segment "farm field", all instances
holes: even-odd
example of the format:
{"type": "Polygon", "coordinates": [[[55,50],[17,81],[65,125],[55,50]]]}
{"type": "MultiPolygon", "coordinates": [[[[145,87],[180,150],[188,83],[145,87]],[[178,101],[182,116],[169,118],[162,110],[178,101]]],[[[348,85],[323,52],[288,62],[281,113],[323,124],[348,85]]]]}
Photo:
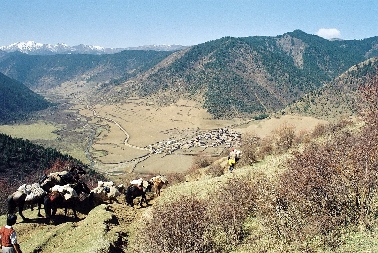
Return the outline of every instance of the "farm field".
{"type": "Polygon", "coordinates": [[[126,103],[110,105],[95,105],[90,108],[75,106],[81,116],[90,119],[90,123],[97,126],[98,132],[91,148],[91,153],[102,153],[96,157],[98,170],[108,173],[136,172],[141,173],[157,173],[162,174],[183,172],[190,168],[193,155],[199,152],[207,152],[213,155],[221,153],[226,147],[215,149],[197,147],[189,150],[179,150],[171,154],[154,154],[145,159],[137,159],[148,154],[148,145],[167,140],[175,140],[193,137],[198,130],[209,130],[221,128],[226,128],[239,133],[252,132],[263,138],[283,124],[293,125],[297,132],[311,131],[316,125],[327,122],[313,118],[287,115],[277,118],[267,119],[259,121],[247,121],[242,119],[230,120],[213,120],[204,109],[200,109],[194,102],[181,100],[172,106],[158,108],[148,101],[141,99],[132,99],[126,103]]]}
{"type": "Polygon", "coordinates": [[[284,124],[293,126],[297,133],[311,131],[316,125],[328,122],[310,117],[287,115],[259,120],[247,120],[243,119],[227,120],[213,120],[207,112],[192,101],[181,100],[176,103],[166,107],[158,107],[148,100],[135,98],[119,104],[99,104],[89,106],[83,103],[65,104],[65,107],[52,113],[47,112],[41,113],[37,121],[14,125],[8,125],[0,126],[0,132],[19,138],[28,139],[45,146],[55,148],[63,153],[66,153],[91,165],[94,169],[115,179],[126,173],[154,174],[181,173],[189,169],[192,164],[193,156],[200,152],[204,152],[210,155],[218,155],[229,147],[221,146],[216,148],[194,147],[187,149],[180,149],[170,153],[150,154],[150,145],[169,140],[192,139],[200,131],[209,131],[214,129],[225,128],[241,134],[249,132],[261,137],[265,137],[284,124]]]}
{"type": "Polygon", "coordinates": [[[47,140],[53,140],[57,138],[58,136],[55,132],[58,128],[52,124],[46,123],[40,121],[35,123],[30,124],[10,125],[0,125],[0,132],[17,138],[27,139],[32,141],[33,140],[38,140],[42,139],[47,140]]]}

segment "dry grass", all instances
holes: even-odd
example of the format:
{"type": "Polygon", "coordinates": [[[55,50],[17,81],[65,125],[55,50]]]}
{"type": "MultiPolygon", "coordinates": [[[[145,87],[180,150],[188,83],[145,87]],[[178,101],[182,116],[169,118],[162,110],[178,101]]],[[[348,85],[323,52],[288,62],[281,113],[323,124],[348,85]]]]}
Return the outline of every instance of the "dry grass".
{"type": "Polygon", "coordinates": [[[31,140],[54,140],[59,136],[54,132],[56,131],[61,127],[57,126],[43,122],[38,122],[36,123],[31,124],[9,125],[0,125],[0,132],[11,136],[15,138],[19,138],[31,140]]]}
{"type": "MultiPolygon", "coordinates": [[[[18,240],[19,240],[23,253],[34,252],[54,253],[57,252],[61,253],[68,252],[76,252],[80,253],[87,252],[108,252],[111,242],[113,243],[114,238],[109,238],[108,229],[110,223],[112,222],[113,214],[107,210],[105,205],[101,205],[92,210],[84,220],[84,215],[80,215],[81,220],[77,221],[73,221],[70,217],[66,219],[70,222],[65,222],[55,225],[46,225],[43,218],[40,218],[30,223],[25,223],[20,220],[18,222],[14,227],[18,234],[18,240]]],[[[27,211],[24,213],[31,217],[36,217],[36,212],[27,211]]],[[[5,221],[5,216],[1,216],[0,221],[3,225],[5,221]]],[[[59,210],[58,215],[62,215],[61,209],[59,210]]]]}
{"type": "MultiPolygon", "coordinates": [[[[244,124],[242,119],[232,121],[228,120],[211,120],[211,117],[203,109],[199,109],[197,105],[192,101],[187,101],[181,100],[173,105],[161,108],[157,108],[146,100],[136,99],[123,104],[109,105],[97,105],[93,109],[96,113],[97,117],[93,118],[93,111],[84,108],[79,110],[82,115],[91,118],[91,124],[103,125],[102,131],[95,140],[92,146],[93,152],[102,151],[98,159],[104,164],[110,164],[121,163],[146,154],[146,147],[159,141],[170,139],[179,139],[184,137],[186,131],[190,133],[194,129],[214,129],[224,127],[228,127],[242,133],[253,131],[262,137],[269,135],[273,131],[285,123],[295,126],[297,133],[301,131],[311,131],[317,124],[326,122],[309,117],[291,116],[286,116],[258,121],[254,121],[244,124]],[[125,145],[125,140],[129,137],[127,143],[131,145],[125,145]],[[127,132],[128,136],[123,132],[127,132]]],[[[140,163],[134,164],[130,166],[125,165],[125,171],[134,171],[144,173],[154,172],[167,173],[176,172],[181,173],[187,171],[191,166],[191,153],[186,154],[182,152],[178,152],[173,155],[154,155],[140,163]]],[[[97,167],[101,171],[101,164],[97,167]]],[[[206,152],[213,152],[207,149],[206,152]]],[[[220,151],[214,150],[215,153],[220,151]]]]}
{"type": "MultiPolygon", "coordinates": [[[[311,131],[317,124],[326,122],[308,117],[290,116],[286,115],[279,118],[266,119],[259,121],[246,121],[242,119],[230,120],[212,120],[210,115],[195,102],[186,100],[180,100],[175,104],[164,107],[157,107],[150,101],[143,99],[131,99],[126,102],[109,105],[97,104],[89,108],[84,104],[77,103],[62,114],[55,112],[51,117],[49,113],[43,116],[46,121],[27,125],[1,126],[0,131],[9,134],[14,137],[19,137],[36,141],[44,146],[51,147],[70,155],[89,164],[86,153],[91,137],[95,133],[94,138],[89,149],[91,155],[96,161],[92,167],[100,172],[113,176],[118,174],[134,172],[139,173],[184,173],[191,167],[193,155],[203,151],[203,148],[193,148],[189,150],[180,150],[170,155],[152,155],[143,160],[137,159],[149,153],[147,146],[160,141],[171,139],[189,138],[196,129],[207,130],[226,127],[241,133],[253,132],[262,137],[267,136],[285,122],[295,126],[296,131],[311,131]],[[63,128],[66,132],[62,133],[63,128]]],[[[206,148],[205,152],[212,154],[219,154],[223,149],[206,148]]]]}

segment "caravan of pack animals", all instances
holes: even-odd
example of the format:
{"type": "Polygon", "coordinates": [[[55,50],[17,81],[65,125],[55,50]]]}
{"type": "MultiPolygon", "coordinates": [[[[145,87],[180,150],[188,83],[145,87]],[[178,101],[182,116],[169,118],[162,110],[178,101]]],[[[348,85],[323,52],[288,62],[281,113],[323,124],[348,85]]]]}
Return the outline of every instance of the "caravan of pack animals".
{"type": "MultiPolygon", "coordinates": [[[[84,169],[77,166],[71,166],[62,171],[45,174],[41,177],[39,181],[29,185],[23,184],[7,198],[8,211],[8,215],[12,214],[18,211],[19,216],[25,221],[30,220],[32,217],[24,217],[23,210],[30,207],[32,211],[37,205],[38,211],[38,217],[42,218],[46,223],[53,222],[58,208],[64,209],[64,216],[67,216],[68,209],[72,210],[74,218],[78,218],[76,210],[79,208],[92,208],[103,203],[107,203],[118,202],[118,197],[124,195],[126,205],[134,208],[134,202],[138,196],[140,199],[139,204],[142,208],[143,203],[148,204],[146,193],[153,191],[155,196],[160,196],[160,192],[163,186],[168,185],[168,180],[166,176],[162,175],[155,176],[147,180],[142,178],[131,180],[126,188],[123,184],[117,185],[112,181],[98,181],[98,185],[93,189],[89,188],[81,177],[87,173],[84,169]],[[40,212],[43,205],[45,216],[40,212]]],[[[87,209],[86,213],[91,211],[87,209]]]]}

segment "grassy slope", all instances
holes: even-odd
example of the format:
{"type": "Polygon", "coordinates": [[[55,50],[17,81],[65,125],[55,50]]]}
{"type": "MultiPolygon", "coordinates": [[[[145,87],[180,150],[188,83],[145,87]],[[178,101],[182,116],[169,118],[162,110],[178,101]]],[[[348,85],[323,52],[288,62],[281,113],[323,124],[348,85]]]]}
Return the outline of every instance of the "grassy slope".
{"type": "MultiPolygon", "coordinates": [[[[140,218],[148,216],[151,208],[134,208],[127,207],[121,198],[119,203],[98,206],[86,216],[80,215],[81,221],[76,221],[69,219],[56,225],[47,225],[35,222],[27,223],[18,222],[15,227],[19,234],[19,240],[24,252],[36,252],[35,250],[42,252],[110,252],[112,245],[129,243],[129,247],[120,252],[133,252],[133,243],[136,239],[135,233],[140,225],[140,218]]],[[[194,178],[187,177],[188,182],[170,186],[163,189],[162,195],[152,201],[152,205],[163,205],[168,201],[172,201],[184,195],[194,195],[199,198],[203,198],[215,192],[217,188],[231,178],[238,177],[246,177],[252,173],[265,173],[272,179],[285,169],[284,163],[290,156],[290,152],[277,156],[269,156],[263,161],[250,166],[238,168],[231,174],[225,169],[225,174],[219,177],[212,177],[204,175],[194,178]]],[[[249,236],[245,238],[244,243],[238,246],[232,253],[257,252],[264,250],[268,252],[282,252],[284,246],[266,233],[258,218],[253,218],[245,222],[245,227],[249,232],[249,236]]],[[[374,229],[369,235],[365,232],[357,232],[346,235],[345,242],[336,252],[378,252],[377,234],[378,230],[374,229]]],[[[36,215],[36,211],[25,211],[26,216],[32,217],[36,215]]],[[[226,157],[216,161],[226,167],[226,157]]],[[[318,252],[332,252],[320,247],[318,252]]],[[[5,221],[5,217],[1,216],[0,221],[2,225],[5,221]]]]}
{"type": "Polygon", "coordinates": [[[286,107],[284,111],[289,114],[293,114],[308,115],[334,122],[343,117],[349,117],[357,115],[361,100],[359,96],[358,87],[365,81],[367,77],[376,75],[378,64],[378,58],[372,58],[352,67],[334,80],[321,88],[308,94],[292,104],[286,107]]]}
{"type": "MultiPolygon", "coordinates": [[[[264,160],[251,166],[245,166],[241,168],[237,168],[233,173],[228,173],[226,168],[227,164],[226,158],[216,161],[225,168],[225,174],[219,177],[212,177],[205,175],[193,178],[187,177],[188,182],[172,186],[164,190],[163,194],[155,202],[154,204],[163,205],[169,202],[175,201],[185,196],[195,196],[195,198],[206,198],[212,195],[224,184],[229,180],[233,178],[249,178],[249,174],[254,174],[263,173],[273,180],[286,169],[285,162],[291,157],[291,153],[296,150],[300,151],[304,146],[300,146],[282,155],[274,155],[266,157],[264,160]]],[[[283,252],[297,252],[292,249],[287,250],[287,245],[284,245],[282,241],[278,240],[266,230],[259,218],[254,217],[246,220],[244,226],[248,234],[244,241],[231,253],[270,252],[274,253],[283,252]]],[[[378,252],[377,234],[378,229],[374,228],[371,232],[366,232],[365,228],[359,231],[351,232],[344,235],[344,244],[335,249],[324,248],[319,240],[317,252],[378,252]]],[[[130,247],[127,252],[133,252],[133,242],[138,239],[131,234],[130,239],[130,247]]],[[[135,231],[140,228],[141,220],[135,220],[131,227],[135,231]]],[[[143,217],[149,216],[148,210],[143,217]]],[[[326,141],[321,139],[317,141],[326,141]]],[[[355,126],[360,128],[360,125],[355,126]]]]}
{"type": "MultiPolygon", "coordinates": [[[[66,221],[60,220],[57,225],[46,225],[43,218],[37,219],[33,219],[30,223],[19,220],[15,226],[22,249],[24,253],[40,250],[40,252],[108,252],[111,244],[117,244],[118,239],[118,235],[121,231],[131,233],[128,239],[132,244],[133,236],[133,231],[138,228],[139,221],[134,217],[141,217],[148,214],[149,208],[140,209],[138,208],[134,209],[127,207],[123,201],[122,196],[119,204],[115,203],[111,205],[101,205],[93,209],[87,216],[83,215],[79,215],[80,221],[72,220],[72,213],[69,213],[69,217],[66,221]]],[[[240,176],[253,172],[262,171],[268,172],[272,175],[276,174],[279,163],[285,159],[285,156],[272,158],[251,167],[246,167],[238,169],[232,174],[227,173],[220,177],[202,177],[197,180],[192,179],[188,182],[168,187],[164,189],[162,195],[151,203],[156,204],[161,204],[167,201],[174,201],[175,197],[193,193],[199,196],[205,196],[216,190],[216,185],[220,185],[225,182],[231,177],[240,176]]],[[[24,213],[26,217],[36,218],[36,211],[25,210],[24,213]]],[[[5,224],[5,216],[0,216],[0,223],[5,224]]],[[[219,162],[224,166],[227,161],[222,158],[219,162]]],[[[62,210],[58,210],[58,214],[62,216],[62,210]]]]}

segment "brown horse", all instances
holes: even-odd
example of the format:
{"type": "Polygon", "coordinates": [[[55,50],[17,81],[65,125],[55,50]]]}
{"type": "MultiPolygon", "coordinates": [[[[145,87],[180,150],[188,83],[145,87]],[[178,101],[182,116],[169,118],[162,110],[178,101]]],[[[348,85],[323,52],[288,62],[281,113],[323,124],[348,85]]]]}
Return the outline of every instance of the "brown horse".
{"type": "Polygon", "coordinates": [[[128,187],[124,193],[125,195],[125,199],[128,206],[129,204],[132,208],[134,205],[134,199],[138,197],[141,197],[140,203],[139,203],[141,208],[142,207],[144,202],[148,205],[146,194],[147,191],[151,191],[152,186],[151,182],[147,181],[142,181],[142,185],[138,185],[132,184],[128,187]]]}
{"type": "Polygon", "coordinates": [[[156,196],[160,196],[160,194],[161,190],[164,185],[168,184],[168,181],[166,177],[162,175],[158,175],[150,179],[150,183],[152,184],[154,188],[154,192],[156,196]]]}
{"type": "Polygon", "coordinates": [[[65,208],[65,216],[67,216],[67,212],[68,208],[73,209],[74,217],[77,218],[76,207],[80,202],[79,195],[82,193],[90,194],[90,190],[87,185],[83,182],[79,182],[73,185],[65,185],[69,188],[73,189],[73,195],[69,198],[65,198],[65,192],[53,191],[44,197],[44,207],[47,219],[49,220],[54,217],[56,213],[58,208],[65,208]]]}

